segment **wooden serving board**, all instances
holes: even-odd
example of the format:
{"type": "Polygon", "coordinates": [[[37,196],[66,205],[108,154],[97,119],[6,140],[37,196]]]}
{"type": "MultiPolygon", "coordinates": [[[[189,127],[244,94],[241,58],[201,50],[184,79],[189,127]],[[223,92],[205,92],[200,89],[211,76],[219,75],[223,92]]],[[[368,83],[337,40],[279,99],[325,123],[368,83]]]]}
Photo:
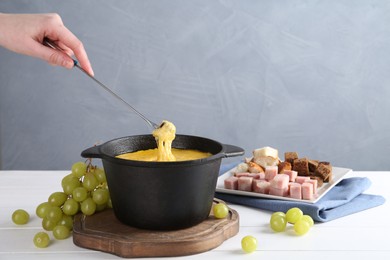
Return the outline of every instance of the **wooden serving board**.
{"type": "MultiPolygon", "coordinates": [[[[106,252],[127,258],[138,257],[155,257],[178,256],[191,255],[207,251],[217,247],[225,241],[238,233],[239,229],[239,214],[234,210],[229,207],[229,214],[227,218],[223,219],[216,219],[211,212],[209,217],[201,223],[195,226],[184,229],[172,231],[155,231],[139,229],[123,224],[116,219],[114,213],[111,209],[89,216],[79,215],[75,216],[73,232],[73,241],[75,245],[85,248],[106,252]]],[[[215,199],[213,203],[221,203],[221,200],[215,199]]]]}

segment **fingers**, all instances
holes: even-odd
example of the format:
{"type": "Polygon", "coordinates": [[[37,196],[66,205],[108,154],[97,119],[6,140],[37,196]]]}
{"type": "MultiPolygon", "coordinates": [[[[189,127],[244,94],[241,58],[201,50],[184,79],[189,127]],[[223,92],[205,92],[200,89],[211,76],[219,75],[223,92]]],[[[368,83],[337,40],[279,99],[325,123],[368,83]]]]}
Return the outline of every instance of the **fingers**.
{"type": "Polygon", "coordinates": [[[72,68],[74,63],[71,57],[74,55],[77,59],[81,67],[90,75],[94,74],[90,63],[82,42],[70,31],[65,27],[60,16],[54,13],[44,14],[22,14],[4,15],[0,13],[0,29],[1,31],[0,44],[5,47],[15,52],[40,58],[45,60],[51,64],[62,66],[68,68],[72,68]],[[63,51],[53,49],[42,44],[44,37],[49,38],[59,46],[63,51]]]}
{"type": "Polygon", "coordinates": [[[53,41],[69,55],[71,56],[74,54],[80,65],[85,71],[91,75],[94,75],[91,65],[84,47],[81,41],[69,30],[65,27],[60,16],[57,14],[51,14],[47,16],[45,32],[43,36],[48,38],[53,41]]]}
{"type": "Polygon", "coordinates": [[[28,43],[29,49],[26,53],[28,55],[43,59],[52,65],[62,66],[69,69],[73,68],[74,64],[74,62],[72,58],[65,53],[64,52],[47,47],[40,43],[32,40],[28,43]]]}
{"type": "Polygon", "coordinates": [[[50,54],[48,61],[50,64],[54,65],[58,65],[69,69],[73,68],[74,64],[74,62],[70,57],[66,55],[62,52],[55,50],[50,54]]]}
{"type": "Polygon", "coordinates": [[[81,41],[71,32],[65,27],[63,26],[58,32],[57,39],[59,46],[64,49],[70,51],[72,51],[83,69],[88,73],[93,76],[94,74],[93,70],[84,47],[81,41]]]}
{"type": "Polygon", "coordinates": [[[74,57],[74,53],[73,50],[72,50],[62,43],[60,42],[57,43],[57,44],[67,55],[72,57],[73,55],[74,57]]]}

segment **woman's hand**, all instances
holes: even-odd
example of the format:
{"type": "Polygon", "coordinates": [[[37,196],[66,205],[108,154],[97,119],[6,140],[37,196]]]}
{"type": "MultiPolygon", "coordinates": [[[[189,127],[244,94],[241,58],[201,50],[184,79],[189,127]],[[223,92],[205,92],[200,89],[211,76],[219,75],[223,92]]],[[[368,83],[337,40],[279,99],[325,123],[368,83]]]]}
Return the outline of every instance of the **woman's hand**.
{"type": "Polygon", "coordinates": [[[70,56],[74,55],[84,70],[93,76],[93,71],[82,42],[70,31],[64,25],[60,16],[54,13],[50,14],[8,14],[0,13],[0,45],[12,51],[42,59],[53,65],[58,65],[69,69],[73,68],[74,64],[73,60],[63,52],[47,47],[42,44],[44,38],[46,37],[52,40],[70,56]]]}

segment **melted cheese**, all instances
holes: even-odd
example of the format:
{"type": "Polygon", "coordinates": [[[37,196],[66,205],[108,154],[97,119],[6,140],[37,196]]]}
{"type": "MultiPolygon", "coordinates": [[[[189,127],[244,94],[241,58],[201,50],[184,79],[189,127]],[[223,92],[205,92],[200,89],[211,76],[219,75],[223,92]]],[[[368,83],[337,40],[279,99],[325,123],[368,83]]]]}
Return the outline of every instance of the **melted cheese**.
{"type": "MultiPolygon", "coordinates": [[[[130,160],[145,161],[158,161],[158,155],[159,153],[157,148],[153,149],[143,150],[122,154],[117,156],[118,158],[130,160]]],[[[197,150],[187,149],[182,149],[172,148],[171,151],[177,162],[178,161],[194,160],[208,157],[212,155],[211,153],[203,152],[197,150]]]]}
{"type": "Polygon", "coordinates": [[[157,144],[157,148],[155,149],[142,150],[134,152],[122,154],[117,156],[119,158],[131,160],[146,161],[180,161],[200,159],[206,157],[211,156],[211,153],[203,152],[197,150],[185,149],[178,149],[172,148],[172,143],[175,138],[176,128],[171,122],[164,120],[159,128],[155,129],[152,133],[156,140],[157,144]]]}
{"type": "Polygon", "coordinates": [[[176,132],[176,127],[171,122],[164,120],[159,128],[155,129],[152,133],[156,140],[157,144],[157,148],[158,152],[157,161],[176,161],[176,159],[171,150],[172,141],[174,140],[176,132]]]}

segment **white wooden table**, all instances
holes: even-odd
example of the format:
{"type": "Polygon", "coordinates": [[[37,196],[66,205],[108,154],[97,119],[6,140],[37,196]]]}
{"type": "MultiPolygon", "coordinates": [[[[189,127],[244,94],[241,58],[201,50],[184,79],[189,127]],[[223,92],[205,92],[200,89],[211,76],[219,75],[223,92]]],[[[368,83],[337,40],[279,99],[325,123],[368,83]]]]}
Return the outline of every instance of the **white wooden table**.
{"type": "MultiPolygon", "coordinates": [[[[390,172],[365,172],[353,172],[345,177],[366,176],[373,182],[367,193],[383,195],[387,201],[384,205],[341,218],[330,222],[316,224],[305,236],[297,236],[293,234],[292,230],[280,233],[275,233],[270,229],[268,224],[271,212],[230,204],[229,206],[237,211],[240,216],[240,230],[238,234],[213,250],[204,253],[178,258],[195,259],[236,259],[240,257],[247,259],[317,259],[390,259],[390,172]],[[259,245],[257,251],[250,254],[242,253],[240,240],[246,235],[253,235],[258,239],[259,245]]],[[[61,190],[60,180],[70,171],[0,171],[0,259],[30,259],[122,259],[118,256],[77,247],[73,243],[72,238],[60,241],[54,241],[48,248],[42,249],[35,248],[32,239],[35,233],[42,230],[41,221],[35,214],[35,209],[38,204],[46,200],[52,192],[61,190]],[[21,226],[14,225],[11,219],[12,212],[19,208],[27,210],[32,217],[27,225],[21,226]]]]}

